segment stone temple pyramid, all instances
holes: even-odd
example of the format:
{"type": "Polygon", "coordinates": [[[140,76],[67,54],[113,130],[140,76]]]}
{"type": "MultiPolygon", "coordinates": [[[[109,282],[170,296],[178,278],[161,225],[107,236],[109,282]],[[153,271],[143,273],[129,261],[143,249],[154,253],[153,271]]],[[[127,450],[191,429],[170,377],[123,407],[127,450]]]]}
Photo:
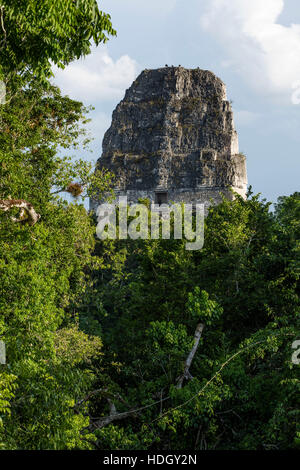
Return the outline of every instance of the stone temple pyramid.
{"type": "MultiPolygon", "coordinates": [[[[127,196],[129,203],[137,202],[141,198],[149,198],[152,202],[161,203],[181,202],[190,203],[203,203],[207,206],[221,201],[221,193],[230,198],[234,197],[228,188],[230,187],[245,198],[247,186],[246,157],[239,152],[238,136],[235,130],[231,105],[226,96],[226,88],[223,82],[210,71],[177,67],[167,67],[154,70],[144,70],[127,91],[124,98],[114,110],[111,125],[104,136],[102,157],[97,162],[98,168],[107,168],[115,174],[115,192],[117,196],[127,196]]],[[[91,209],[95,209],[99,201],[91,200],[91,209]]]]}

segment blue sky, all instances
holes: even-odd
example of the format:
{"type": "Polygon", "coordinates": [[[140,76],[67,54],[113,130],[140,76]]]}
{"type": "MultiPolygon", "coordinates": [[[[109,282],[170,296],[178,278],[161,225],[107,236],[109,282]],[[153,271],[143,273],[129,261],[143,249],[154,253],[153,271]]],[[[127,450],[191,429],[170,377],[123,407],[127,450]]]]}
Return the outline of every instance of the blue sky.
{"type": "Polygon", "coordinates": [[[166,65],[181,65],[188,68],[199,68],[211,70],[223,80],[227,86],[228,99],[232,99],[236,126],[239,134],[240,150],[247,155],[248,179],[254,190],[273,202],[281,195],[288,195],[299,189],[300,166],[299,161],[300,133],[300,9],[299,0],[153,0],[149,2],[138,0],[103,0],[98,2],[101,10],[111,14],[113,24],[118,33],[117,37],[110,40],[106,46],[99,46],[86,59],[73,63],[63,71],[57,71],[55,81],[65,93],[95,107],[91,117],[90,131],[95,138],[92,148],[93,152],[82,156],[96,161],[100,157],[103,136],[110,124],[113,110],[135,78],[145,68],[156,68],[166,65]]]}

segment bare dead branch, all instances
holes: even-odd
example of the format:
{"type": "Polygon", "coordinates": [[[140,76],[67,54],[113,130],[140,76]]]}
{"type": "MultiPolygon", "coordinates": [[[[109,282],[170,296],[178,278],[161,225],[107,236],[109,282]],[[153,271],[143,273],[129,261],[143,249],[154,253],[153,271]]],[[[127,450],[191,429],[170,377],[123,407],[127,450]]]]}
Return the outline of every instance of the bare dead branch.
{"type": "Polygon", "coordinates": [[[1,24],[2,30],[4,34],[4,40],[1,42],[5,42],[3,43],[6,44],[7,34],[4,24],[4,6],[2,6],[0,7],[1,15],[1,24]]]}
{"type": "Polygon", "coordinates": [[[103,418],[96,419],[85,429],[92,433],[95,429],[100,429],[112,423],[112,422],[125,419],[130,416],[133,417],[137,417],[140,412],[163,402],[170,399],[170,397],[167,397],[155,402],[136,409],[131,409],[126,412],[118,413],[116,409],[112,407],[110,402],[110,415],[102,417],[103,418]]]}
{"type": "Polygon", "coordinates": [[[94,431],[97,429],[101,429],[115,421],[121,420],[126,418],[133,414],[134,410],[131,410],[127,412],[121,413],[117,413],[116,409],[114,403],[110,404],[110,415],[103,417],[98,420],[91,423],[88,428],[89,432],[94,431]]]}
{"type": "Polygon", "coordinates": [[[184,379],[188,379],[186,380],[192,379],[192,377],[189,371],[191,365],[196,352],[198,348],[200,339],[204,328],[204,324],[200,323],[199,323],[196,328],[194,336],[194,343],[192,348],[185,362],[185,365],[183,373],[179,378],[178,381],[176,388],[181,390],[183,383],[184,379]]]}

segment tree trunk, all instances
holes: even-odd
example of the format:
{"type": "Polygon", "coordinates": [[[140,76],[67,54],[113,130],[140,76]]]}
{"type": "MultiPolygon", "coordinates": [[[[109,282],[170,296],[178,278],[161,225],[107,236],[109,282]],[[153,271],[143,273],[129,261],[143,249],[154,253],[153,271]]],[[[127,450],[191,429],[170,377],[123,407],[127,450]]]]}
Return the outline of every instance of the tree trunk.
{"type": "Polygon", "coordinates": [[[177,385],[177,389],[181,389],[183,384],[184,379],[191,379],[192,377],[189,371],[189,369],[191,365],[196,352],[198,348],[200,339],[204,328],[204,324],[200,323],[199,323],[196,328],[194,336],[194,343],[193,347],[188,356],[185,362],[185,365],[183,374],[179,377],[177,385]]]}

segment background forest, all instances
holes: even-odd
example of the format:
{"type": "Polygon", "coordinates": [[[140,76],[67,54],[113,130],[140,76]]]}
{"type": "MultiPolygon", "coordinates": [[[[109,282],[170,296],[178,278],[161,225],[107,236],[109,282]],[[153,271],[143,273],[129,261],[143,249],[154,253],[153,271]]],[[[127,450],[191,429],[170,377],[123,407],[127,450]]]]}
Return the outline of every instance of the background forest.
{"type": "Polygon", "coordinates": [[[74,161],[68,156],[72,147],[89,145],[84,129],[89,111],[83,104],[61,94],[51,83],[51,64],[63,66],[89,52],[92,42],[99,44],[115,33],[109,16],[99,11],[95,0],[1,1],[0,77],[6,84],[6,102],[0,106],[0,337],[7,347],[7,364],[0,366],[0,449],[149,449],[153,450],[208,449],[300,449],[299,406],[299,364],[292,363],[292,343],[299,338],[300,193],[281,197],[272,212],[268,202],[249,192],[247,201],[240,197],[211,208],[205,222],[205,245],[201,251],[186,251],[184,240],[99,241],[96,237],[96,222],[93,214],[88,213],[79,199],[109,190],[113,176],[107,173],[95,173],[91,163],[82,160],[74,161]],[[200,324],[202,333],[198,348],[189,369],[184,368],[200,324]],[[74,197],[71,203],[65,200],[66,191],[74,197]]]}

